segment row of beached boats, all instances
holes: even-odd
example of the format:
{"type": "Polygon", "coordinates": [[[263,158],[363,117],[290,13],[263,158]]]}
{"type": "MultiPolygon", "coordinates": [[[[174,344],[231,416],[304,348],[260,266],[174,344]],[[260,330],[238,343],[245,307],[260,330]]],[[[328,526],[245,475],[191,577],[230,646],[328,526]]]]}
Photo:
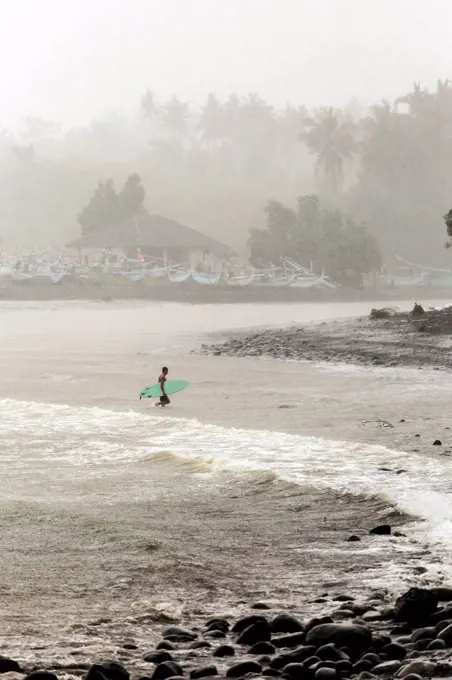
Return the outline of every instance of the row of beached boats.
{"type": "Polygon", "coordinates": [[[265,267],[244,266],[222,262],[214,271],[204,271],[199,268],[195,269],[180,264],[155,260],[146,261],[125,259],[119,263],[109,261],[107,257],[103,262],[93,265],[84,265],[59,257],[53,260],[29,258],[17,262],[0,261],[0,279],[4,282],[26,282],[31,284],[42,282],[59,284],[68,279],[99,283],[116,278],[136,283],[157,280],[166,280],[170,283],[182,285],[192,283],[207,286],[228,286],[238,288],[254,287],[263,288],[336,288],[337,284],[331,281],[324,273],[317,275],[310,270],[286,258],[282,258],[278,265],[270,264],[265,267]]]}

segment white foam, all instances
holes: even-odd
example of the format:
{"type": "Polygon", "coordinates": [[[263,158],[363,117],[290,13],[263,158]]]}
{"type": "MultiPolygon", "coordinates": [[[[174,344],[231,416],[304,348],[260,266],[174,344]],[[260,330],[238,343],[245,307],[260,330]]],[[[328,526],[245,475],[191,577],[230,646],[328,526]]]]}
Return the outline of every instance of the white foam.
{"type": "Polygon", "coordinates": [[[4,469],[22,474],[52,473],[52,469],[70,468],[72,474],[81,474],[77,469],[82,467],[84,477],[100,475],[99,466],[112,466],[141,460],[162,450],[169,450],[179,456],[210,458],[216,464],[248,468],[252,467],[273,470],[283,478],[306,486],[354,494],[379,495],[403,510],[425,519],[429,522],[419,528],[419,538],[427,538],[443,547],[452,547],[452,503],[451,462],[449,458],[427,457],[418,453],[408,453],[375,446],[257,430],[232,429],[202,424],[197,421],[145,415],[133,411],[117,412],[94,408],[76,408],[65,406],[3,400],[0,404],[0,462],[4,469]],[[400,475],[379,470],[383,466],[406,469],[400,475]]]}

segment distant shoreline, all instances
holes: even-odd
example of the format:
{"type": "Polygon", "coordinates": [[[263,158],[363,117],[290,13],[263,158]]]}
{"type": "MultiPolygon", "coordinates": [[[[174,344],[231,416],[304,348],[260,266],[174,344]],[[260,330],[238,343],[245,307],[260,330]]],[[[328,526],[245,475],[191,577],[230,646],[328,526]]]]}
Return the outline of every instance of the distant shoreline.
{"type": "Polygon", "coordinates": [[[439,312],[428,312],[419,318],[414,318],[408,313],[396,314],[387,318],[374,319],[363,317],[336,320],[287,328],[257,330],[253,332],[231,337],[225,342],[202,346],[201,353],[219,356],[250,357],[266,357],[275,359],[356,364],[365,366],[426,368],[452,370],[452,309],[439,312]]]}
{"type": "Polygon", "coordinates": [[[141,300],[203,304],[316,302],[342,302],[392,300],[452,299],[452,289],[442,289],[425,286],[413,288],[389,288],[374,290],[358,290],[351,288],[344,288],[323,290],[282,288],[277,289],[248,287],[241,289],[224,286],[192,284],[148,285],[141,283],[131,283],[119,286],[71,283],[33,285],[21,283],[0,287],[0,300],[15,301],[89,300],[96,301],[131,300],[141,300]]]}

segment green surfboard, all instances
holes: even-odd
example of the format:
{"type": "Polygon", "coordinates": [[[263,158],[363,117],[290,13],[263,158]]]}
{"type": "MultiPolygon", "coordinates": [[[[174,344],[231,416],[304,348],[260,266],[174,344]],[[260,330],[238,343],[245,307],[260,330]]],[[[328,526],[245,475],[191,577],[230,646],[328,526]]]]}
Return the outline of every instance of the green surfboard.
{"type": "MultiPolygon", "coordinates": [[[[183,390],[191,384],[187,381],[181,380],[167,380],[165,383],[165,392],[169,395],[183,390]]],[[[150,386],[143,389],[140,393],[140,399],[145,398],[159,398],[162,394],[161,387],[159,383],[150,386]]]]}

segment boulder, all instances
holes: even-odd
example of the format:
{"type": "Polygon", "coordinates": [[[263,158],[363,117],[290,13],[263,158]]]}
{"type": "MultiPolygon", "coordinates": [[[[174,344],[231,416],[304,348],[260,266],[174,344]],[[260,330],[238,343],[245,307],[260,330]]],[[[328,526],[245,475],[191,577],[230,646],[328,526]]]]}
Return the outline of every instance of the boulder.
{"type": "Polygon", "coordinates": [[[259,623],[268,623],[266,618],[260,615],[253,615],[240,619],[236,622],[232,628],[232,633],[239,634],[241,633],[254,624],[259,623]]]}
{"type": "Polygon", "coordinates": [[[438,639],[444,641],[446,647],[452,647],[452,624],[440,631],[437,636],[438,639]]]}
{"type": "Polygon", "coordinates": [[[255,661],[243,661],[232,666],[227,670],[226,676],[232,678],[240,678],[245,676],[251,674],[259,675],[262,670],[262,666],[255,661]]]}
{"type": "Polygon", "coordinates": [[[389,660],[379,664],[372,669],[372,673],[375,675],[394,675],[400,668],[402,664],[401,661],[395,660],[389,660]]]}
{"type": "Polygon", "coordinates": [[[400,669],[396,676],[396,677],[405,678],[409,675],[413,674],[421,676],[422,678],[429,677],[433,675],[436,668],[436,664],[428,661],[415,660],[404,666],[400,669]]]}
{"type": "Polygon", "coordinates": [[[288,678],[290,680],[302,680],[309,677],[308,671],[304,665],[300,663],[292,663],[285,666],[283,676],[284,678],[288,678]]]}
{"type": "Polygon", "coordinates": [[[192,670],[190,673],[190,678],[193,680],[197,680],[201,678],[214,676],[218,675],[217,668],[213,665],[209,665],[207,666],[201,667],[197,669],[192,670]]]}
{"type": "Polygon", "coordinates": [[[157,665],[166,661],[172,661],[172,656],[168,651],[164,650],[157,650],[159,651],[150,652],[144,655],[143,660],[146,662],[153,663],[157,665]]]}
{"type": "Polygon", "coordinates": [[[193,640],[197,638],[197,634],[190,630],[179,626],[171,626],[164,630],[163,634],[163,638],[172,640],[173,642],[178,640],[183,641],[193,640]]]}
{"type": "Polygon", "coordinates": [[[264,620],[253,623],[240,634],[237,640],[237,644],[242,645],[250,646],[263,641],[270,641],[271,637],[271,631],[268,623],[264,618],[264,620]]]}
{"type": "Polygon", "coordinates": [[[216,657],[220,658],[231,657],[235,655],[235,651],[233,647],[229,645],[222,645],[218,647],[213,651],[213,656],[216,657]]]}
{"type": "Polygon", "coordinates": [[[252,655],[272,655],[276,652],[274,645],[270,642],[263,641],[255,644],[248,650],[248,653],[252,655]]]}
{"type": "Polygon", "coordinates": [[[293,633],[300,632],[304,630],[303,624],[299,620],[292,616],[288,614],[279,614],[272,619],[269,623],[270,630],[274,634],[278,634],[293,633]]]}
{"type": "Polygon", "coordinates": [[[322,660],[334,661],[349,660],[349,657],[340,649],[331,643],[322,646],[317,650],[316,655],[322,660]]]}
{"type": "Polygon", "coordinates": [[[323,667],[316,670],[315,675],[315,680],[338,680],[339,676],[336,669],[325,667],[323,667]]]}
{"type": "Polygon", "coordinates": [[[0,674],[12,672],[21,672],[20,666],[18,662],[9,658],[0,655],[0,674]]]}
{"type": "Polygon", "coordinates": [[[383,651],[388,659],[389,660],[401,660],[405,658],[407,654],[407,651],[404,646],[396,642],[392,642],[384,647],[383,646],[383,651]]]}
{"type": "Polygon", "coordinates": [[[439,602],[452,602],[452,586],[441,586],[437,587],[430,588],[431,592],[435,594],[439,602]]]}
{"type": "Polygon", "coordinates": [[[294,648],[304,643],[306,636],[304,632],[297,632],[289,634],[275,637],[272,639],[273,645],[277,648],[294,648]]]}
{"type": "Polygon", "coordinates": [[[156,667],[151,677],[151,680],[166,680],[174,676],[183,676],[183,670],[178,664],[173,661],[166,661],[156,666],[156,667]]]}
{"type": "Polygon", "coordinates": [[[307,645],[313,645],[318,648],[326,644],[333,643],[340,647],[346,647],[356,654],[365,651],[371,646],[372,638],[372,632],[366,627],[353,624],[333,623],[327,623],[316,626],[309,631],[306,638],[307,645]]]}
{"type": "Polygon", "coordinates": [[[392,530],[390,525],[384,524],[385,525],[380,525],[375,527],[368,532],[373,535],[390,535],[392,530]]]}
{"type": "MultiPolygon", "coordinates": [[[[108,660],[99,664],[95,664],[89,669],[86,680],[94,680],[95,674],[100,672],[107,680],[129,680],[130,675],[126,668],[121,664],[115,661],[108,660]]],[[[36,678],[35,680],[41,680],[36,678]]]]}
{"type": "Polygon", "coordinates": [[[206,622],[205,629],[206,631],[219,630],[225,633],[228,632],[230,627],[228,621],[224,619],[211,619],[206,622]]]}
{"type": "Polygon", "coordinates": [[[435,612],[437,608],[438,602],[437,596],[430,590],[417,588],[411,588],[396,600],[394,611],[394,619],[398,621],[402,621],[414,626],[420,625],[430,622],[430,618],[435,612]]]}

